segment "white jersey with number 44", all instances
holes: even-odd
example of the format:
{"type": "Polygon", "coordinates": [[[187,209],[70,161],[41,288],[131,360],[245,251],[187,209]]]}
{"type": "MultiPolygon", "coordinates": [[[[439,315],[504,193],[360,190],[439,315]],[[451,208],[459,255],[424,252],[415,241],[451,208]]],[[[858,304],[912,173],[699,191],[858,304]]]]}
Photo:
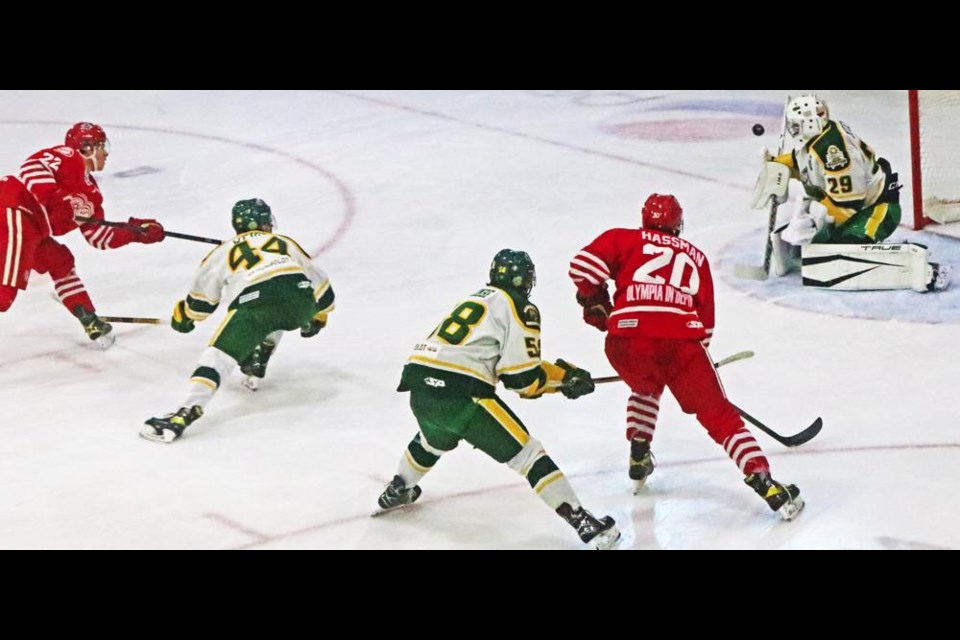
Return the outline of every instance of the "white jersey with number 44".
{"type": "Polygon", "coordinates": [[[297,274],[304,274],[313,284],[315,298],[319,299],[329,283],[327,275],[313,264],[304,250],[291,238],[266,231],[250,231],[238,235],[212,251],[202,262],[189,295],[193,298],[215,305],[224,300],[231,302],[246,288],[278,276],[297,274]]]}

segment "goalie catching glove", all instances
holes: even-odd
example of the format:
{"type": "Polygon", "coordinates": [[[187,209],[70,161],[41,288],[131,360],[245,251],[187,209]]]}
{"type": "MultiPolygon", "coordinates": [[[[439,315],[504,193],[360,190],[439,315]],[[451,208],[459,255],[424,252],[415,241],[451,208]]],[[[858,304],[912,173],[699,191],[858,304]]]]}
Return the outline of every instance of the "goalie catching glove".
{"type": "Polygon", "coordinates": [[[751,205],[752,209],[764,209],[770,204],[771,197],[776,205],[783,204],[788,198],[788,190],[791,171],[789,166],[781,162],[776,161],[765,147],[762,151],[763,166],[755,184],[751,205]]]}

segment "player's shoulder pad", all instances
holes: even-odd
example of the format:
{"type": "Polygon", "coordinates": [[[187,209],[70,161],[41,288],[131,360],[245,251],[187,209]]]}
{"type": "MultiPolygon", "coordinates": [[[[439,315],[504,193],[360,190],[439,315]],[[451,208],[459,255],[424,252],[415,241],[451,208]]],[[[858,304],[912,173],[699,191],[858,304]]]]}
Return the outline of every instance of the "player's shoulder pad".
{"type": "Polygon", "coordinates": [[[210,258],[219,250],[232,245],[232,242],[228,241],[213,248],[201,261],[201,267],[205,265],[210,258]]]}
{"type": "Polygon", "coordinates": [[[541,321],[539,309],[532,302],[526,301],[519,310],[521,318],[526,327],[539,330],[541,321]]]}
{"type": "Polygon", "coordinates": [[[272,234],[286,241],[294,246],[308,259],[312,259],[309,253],[307,253],[299,243],[291,237],[289,236],[277,233],[272,234]]]}

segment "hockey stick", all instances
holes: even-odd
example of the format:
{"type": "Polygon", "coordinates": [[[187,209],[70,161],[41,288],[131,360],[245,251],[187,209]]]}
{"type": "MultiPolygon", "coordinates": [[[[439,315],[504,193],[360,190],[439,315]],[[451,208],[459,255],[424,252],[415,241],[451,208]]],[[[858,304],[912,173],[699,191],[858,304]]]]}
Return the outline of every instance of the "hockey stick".
{"type": "MultiPolygon", "coordinates": [[[[80,223],[90,223],[108,227],[113,227],[129,229],[142,232],[140,228],[134,225],[127,223],[95,219],[91,218],[77,217],[76,221],[80,223]]],[[[222,244],[222,240],[169,231],[164,230],[165,236],[175,238],[198,242],[202,242],[219,245],[222,244]]]]}
{"type": "MultiPolygon", "coordinates": [[[[769,212],[763,266],[759,267],[751,265],[735,264],[733,270],[735,277],[765,281],[769,276],[773,247],[773,242],[771,236],[775,229],[778,209],[779,205],[776,201],[776,197],[772,197],[769,212]]],[[[789,95],[784,103],[783,122],[779,141],[778,156],[784,153],[787,122],[786,110],[791,99],[789,95]]]]}
{"type": "Polygon", "coordinates": [[[162,320],[156,318],[124,317],[100,316],[100,319],[106,322],[125,323],[138,323],[143,324],[162,325],[166,323],[162,320]]]}
{"type": "MultiPolygon", "coordinates": [[[[715,362],[714,365],[717,368],[733,362],[753,357],[755,354],[753,351],[748,350],[739,352],[715,362]]],[[[623,379],[619,376],[607,376],[605,377],[593,378],[593,382],[596,384],[600,384],[619,381],[623,379]]]]}
{"type": "Polygon", "coordinates": [[[762,431],[780,443],[788,447],[794,447],[799,446],[807,442],[816,436],[821,430],[823,425],[822,418],[818,417],[810,426],[792,436],[783,436],[774,431],[735,405],[734,407],[743,418],[762,431]]]}
{"type": "MultiPolygon", "coordinates": [[[[804,444],[816,436],[821,430],[823,425],[822,418],[818,417],[811,425],[800,432],[791,436],[783,436],[774,431],[758,420],[735,405],[733,405],[739,414],[747,421],[780,443],[788,447],[794,447],[804,444]]],[[[726,364],[751,357],[756,354],[751,351],[743,351],[724,358],[713,364],[718,368],[726,364]]],[[[621,380],[620,376],[609,376],[593,379],[594,383],[607,383],[621,380]]]]}

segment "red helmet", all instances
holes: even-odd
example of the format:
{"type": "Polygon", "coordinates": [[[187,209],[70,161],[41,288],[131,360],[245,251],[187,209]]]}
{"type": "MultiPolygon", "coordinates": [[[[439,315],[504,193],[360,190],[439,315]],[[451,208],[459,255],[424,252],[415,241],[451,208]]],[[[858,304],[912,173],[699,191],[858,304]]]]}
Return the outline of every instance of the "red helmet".
{"type": "Polygon", "coordinates": [[[96,124],[88,122],[81,122],[72,126],[65,135],[65,144],[79,151],[84,145],[95,145],[105,144],[107,140],[106,134],[102,127],[96,124]]]}
{"type": "Polygon", "coordinates": [[[672,195],[663,195],[654,193],[648,197],[642,208],[642,228],[658,230],[678,236],[683,226],[682,209],[676,198],[672,195]]]}

